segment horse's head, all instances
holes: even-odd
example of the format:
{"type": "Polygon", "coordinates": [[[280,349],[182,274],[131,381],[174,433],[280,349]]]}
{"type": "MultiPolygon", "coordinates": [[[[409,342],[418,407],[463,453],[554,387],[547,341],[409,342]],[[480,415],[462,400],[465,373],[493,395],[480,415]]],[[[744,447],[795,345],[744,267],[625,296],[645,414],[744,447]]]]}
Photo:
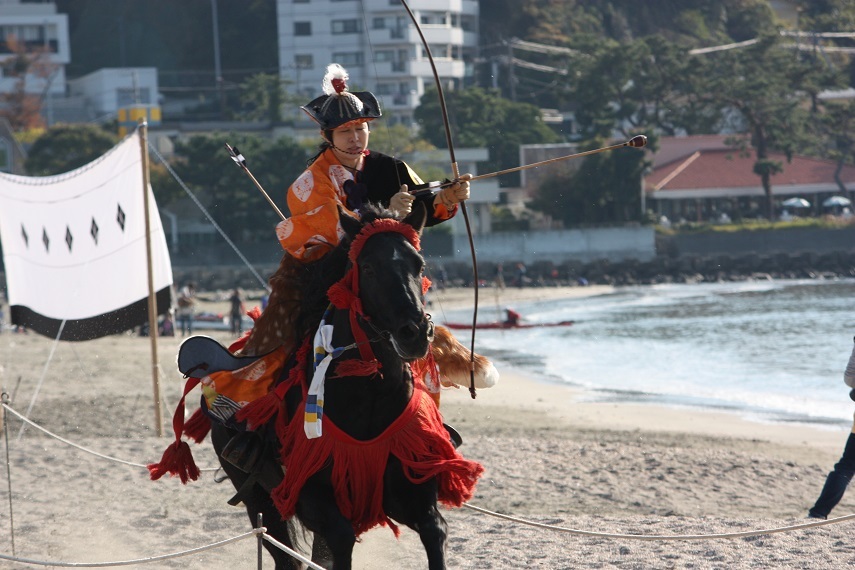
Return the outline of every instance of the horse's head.
{"type": "Polygon", "coordinates": [[[341,225],[350,244],[350,260],[356,273],[354,282],[364,315],[376,331],[387,333],[395,352],[404,360],[410,361],[426,356],[435,328],[425,312],[424,299],[427,283],[423,275],[425,264],[419,250],[419,233],[424,225],[426,215],[423,206],[402,222],[394,219],[389,211],[376,208],[363,208],[360,221],[344,213],[340,215],[341,225]]]}

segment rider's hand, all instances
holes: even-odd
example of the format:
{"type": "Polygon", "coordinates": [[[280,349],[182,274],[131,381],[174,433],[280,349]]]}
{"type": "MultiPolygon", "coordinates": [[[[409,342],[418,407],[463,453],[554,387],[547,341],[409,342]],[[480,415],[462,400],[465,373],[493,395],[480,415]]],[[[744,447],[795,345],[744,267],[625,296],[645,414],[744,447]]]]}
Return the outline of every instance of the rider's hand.
{"type": "Polygon", "coordinates": [[[455,205],[462,201],[469,199],[470,195],[470,185],[469,181],[473,176],[470,174],[464,174],[457,179],[454,184],[441,190],[436,197],[447,209],[451,209],[455,205]]]}
{"type": "Polygon", "coordinates": [[[411,212],[414,198],[408,191],[407,184],[401,186],[401,188],[399,192],[392,196],[389,208],[395,212],[398,217],[403,218],[411,212]]]}

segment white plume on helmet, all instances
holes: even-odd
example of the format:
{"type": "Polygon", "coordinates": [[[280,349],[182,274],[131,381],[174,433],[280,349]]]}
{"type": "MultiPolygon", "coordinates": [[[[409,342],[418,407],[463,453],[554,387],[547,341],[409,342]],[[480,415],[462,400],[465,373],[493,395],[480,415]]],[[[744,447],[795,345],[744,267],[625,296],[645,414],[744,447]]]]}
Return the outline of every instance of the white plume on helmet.
{"type": "MultiPolygon", "coordinates": [[[[348,101],[357,112],[361,114],[363,107],[363,102],[357,97],[348,91],[347,84],[349,77],[348,72],[339,64],[333,63],[328,65],[323,79],[322,86],[323,94],[331,96],[336,95],[341,98],[346,97],[348,101]]],[[[332,97],[328,100],[327,105],[332,101],[332,97]]]]}

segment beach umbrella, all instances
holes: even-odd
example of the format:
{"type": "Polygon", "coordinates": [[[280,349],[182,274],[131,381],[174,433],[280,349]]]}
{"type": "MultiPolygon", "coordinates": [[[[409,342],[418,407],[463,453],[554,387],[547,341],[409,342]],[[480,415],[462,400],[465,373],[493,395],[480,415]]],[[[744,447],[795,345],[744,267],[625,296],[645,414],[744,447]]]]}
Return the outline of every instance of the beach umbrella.
{"type": "Polygon", "coordinates": [[[792,197],[782,202],[782,206],[789,208],[809,208],[811,205],[809,201],[803,198],[799,197],[792,197]]]}
{"type": "Polygon", "coordinates": [[[835,195],[823,201],[822,205],[825,207],[843,207],[851,205],[851,200],[843,196],[835,195]]]}

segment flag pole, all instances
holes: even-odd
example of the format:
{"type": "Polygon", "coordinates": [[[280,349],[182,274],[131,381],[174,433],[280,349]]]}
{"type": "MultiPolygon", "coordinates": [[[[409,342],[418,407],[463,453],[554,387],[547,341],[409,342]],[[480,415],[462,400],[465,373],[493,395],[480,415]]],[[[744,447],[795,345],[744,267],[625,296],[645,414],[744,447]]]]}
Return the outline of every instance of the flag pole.
{"type": "Polygon", "coordinates": [[[151,348],[151,364],[154,400],[155,424],[158,437],[164,436],[163,424],[161,412],[161,401],[158,370],[157,341],[158,332],[156,300],[153,281],[153,271],[150,216],[150,209],[148,197],[149,177],[149,159],[147,143],[147,122],[142,118],[139,122],[140,141],[143,171],[143,195],[145,226],[147,262],[148,292],[148,310],[149,336],[151,348]]]}

